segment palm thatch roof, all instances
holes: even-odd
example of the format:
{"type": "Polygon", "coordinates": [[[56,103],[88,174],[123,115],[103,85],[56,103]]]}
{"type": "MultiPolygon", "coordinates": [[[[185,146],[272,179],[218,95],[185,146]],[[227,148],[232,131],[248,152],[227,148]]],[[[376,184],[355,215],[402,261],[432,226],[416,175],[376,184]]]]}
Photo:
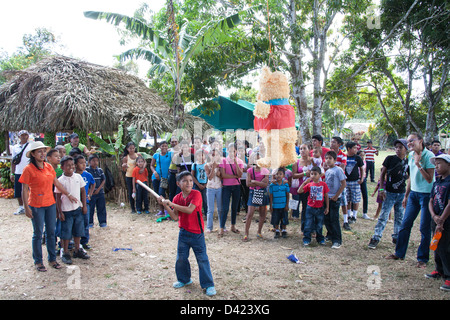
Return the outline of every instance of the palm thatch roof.
{"type": "MultiPolygon", "coordinates": [[[[148,88],[143,81],[136,77],[117,69],[102,66],[75,59],[62,56],[54,56],[43,60],[25,70],[8,73],[9,81],[0,86],[0,124],[1,130],[15,131],[26,129],[32,132],[56,132],[78,128],[86,131],[115,132],[122,120],[125,126],[134,125],[138,128],[145,131],[170,132],[175,128],[168,106],[156,92],[148,88]]],[[[185,123],[187,129],[193,129],[193,122],[200,119],[186,114],[185,123]]]]}

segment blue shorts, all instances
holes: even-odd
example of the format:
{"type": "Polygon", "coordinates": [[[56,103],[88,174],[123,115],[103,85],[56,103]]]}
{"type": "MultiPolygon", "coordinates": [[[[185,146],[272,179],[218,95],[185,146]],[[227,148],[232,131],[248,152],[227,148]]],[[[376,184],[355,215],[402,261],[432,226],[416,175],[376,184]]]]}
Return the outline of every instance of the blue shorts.
{"type": "Polygon", "coordinates": [[[65,240],[69,240],[73,237],[80,237],[84,236],[84,218],[82,212],[82,208],[80,207],[77,209],[72,211],[64,212],[63,213],[65,217],[65,221],[61,221],[61,239],[65,240]]]}
{"type": "Polygon", "coordinates": [[[258,207],[265,206],[269,205],[270,201],[270,200],[267,189],[265,190],[263,198],[263,201],[261,205],[257,204],[253,204],[252,202],[254,191],[253,189],[249,189],[249,195],[247,205],[248,206],[258,207]]]}
{"type": "Polygon", "coordinates": [[[288,213],[289,212],[284,209],[286,208],[273,208],[271,220],[271,224],[274,226],[282,225],[285,226],[289,224],[288,213]]]}

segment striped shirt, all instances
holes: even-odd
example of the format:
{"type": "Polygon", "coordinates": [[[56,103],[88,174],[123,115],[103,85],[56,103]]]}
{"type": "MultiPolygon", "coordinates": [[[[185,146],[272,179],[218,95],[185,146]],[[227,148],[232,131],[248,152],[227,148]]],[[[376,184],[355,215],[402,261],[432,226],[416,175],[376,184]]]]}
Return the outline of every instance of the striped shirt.
{"type": "Polygon", "coordinates": [[[364,151],[366,157],[365,158],[366,161],[369,161],[374,162],[375,160],[375,154],[377,153],[377,149],[376,149],[372,147],[371,148],[367,147],[369,148],[365,148],[364,151]]]}

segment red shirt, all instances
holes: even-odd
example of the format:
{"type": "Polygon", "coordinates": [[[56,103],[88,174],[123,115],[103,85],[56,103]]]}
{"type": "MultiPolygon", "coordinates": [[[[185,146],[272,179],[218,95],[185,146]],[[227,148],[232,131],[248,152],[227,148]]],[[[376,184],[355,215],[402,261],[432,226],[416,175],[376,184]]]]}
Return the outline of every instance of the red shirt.
{"type": "Polygon", "coordinates": [[[315,208],[319,208],[323,207],[325,199],[325,193],[328,193],[329,191],[328,185],[323,181],[319,181],[318,183],[311,182],[307,184],[303,187],[304,193],[309,192],[308,200],[307,202],[308,206],[315,208]]]}
{"type": "MultiPolygon", "coordinates": [[[[322,163],[325,163],[325,156],[328,151],[329,151],[331,150],[327,148],[322,146],[321,149],[322,147],[321,159],[322,157],[322,163]]],[[[313,149],[311,150],[310,151],[310,157],[314,157],[314,149],[313,149]]]]}
{"type": "Polygon", "coordinates": [[[29,194],[28,205],[36,208],[52,206],[55,202],[55,199],[53,193],[53,183],[56,176],[56,173],[52,166],[48,163],[44,162],[44,169],[39,169],[33,164],[29,164],[25,167],[21,176],[19,180],[20,183],[28,185],[30,190],[29,194]]]}
{"type": "Polygon", "coordinates": [[[178,210],[179,220],[179,227],[184,229],[189,232],[193,233],[198,234],[202,233],[204,229],[204,223],[202,213],[202,198],[201,193],[197,190],[192,190],[186,199],[183,197],[183,193],[181,192],[175,196],[172,202],[175,204],[188,207],[190,204],[194,204],[196,207],[193,212],[189,214],[179,211],[178,210]]]}
{"type": "Polygon", "coordinates": [[[145,167],[142,174],[138,172],[141,170],[140,168],[136,166],[133,170],[132,173],[132,177],[133,177],[137,180],[135,181],[140,180],[141,182],[145,182],[148,181],[148,171],[145,167]]]}

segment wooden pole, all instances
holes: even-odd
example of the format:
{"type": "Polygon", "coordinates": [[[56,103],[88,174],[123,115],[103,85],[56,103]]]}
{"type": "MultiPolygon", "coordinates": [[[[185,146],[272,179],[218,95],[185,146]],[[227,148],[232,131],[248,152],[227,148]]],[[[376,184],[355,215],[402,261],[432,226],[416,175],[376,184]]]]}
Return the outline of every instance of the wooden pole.
{"type": "Polygon", "coordinates": [[[154,197],[158,198],[161,196],[155,192],[155,191],[139,180],[136,180],[136,182],[151,193],[154,197]]]}

